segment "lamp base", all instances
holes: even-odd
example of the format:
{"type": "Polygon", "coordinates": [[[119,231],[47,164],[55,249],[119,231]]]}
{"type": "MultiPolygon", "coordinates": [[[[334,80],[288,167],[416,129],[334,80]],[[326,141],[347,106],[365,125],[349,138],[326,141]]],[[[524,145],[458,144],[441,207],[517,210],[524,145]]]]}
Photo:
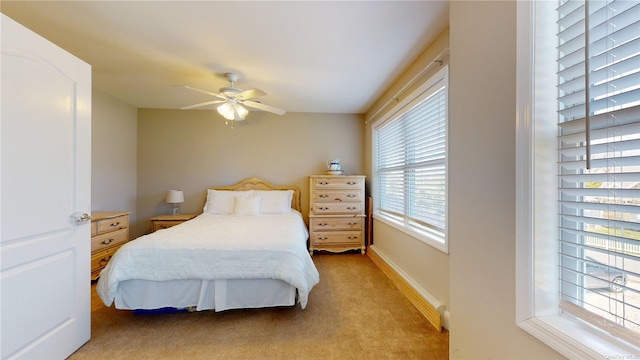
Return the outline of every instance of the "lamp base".
{"type": "Polygon", "coordinates": [[[174,216],[179,214],[179,208],[178,204],[177,205],[176,203],[172,209],[172,215],[174,215],[174,216]]]}

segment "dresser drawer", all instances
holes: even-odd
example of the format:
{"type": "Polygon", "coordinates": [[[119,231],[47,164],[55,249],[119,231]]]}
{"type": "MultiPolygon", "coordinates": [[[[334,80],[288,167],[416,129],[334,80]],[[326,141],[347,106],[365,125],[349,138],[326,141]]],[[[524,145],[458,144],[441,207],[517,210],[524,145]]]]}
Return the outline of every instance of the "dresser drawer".
{"type": "Polygon", "coordinates": [[[98,277],[101,271],[107,264],[111,258],[115,253],[122,245],[118,245],[105,250],[96,252],[97,253],[92,254],[91,261],[91,270],[92,280],[98,277]]]}
{"type": "Polygon", "coordinates": [[[185,221],[176,220],[174,221],[157,221],[153,222],[153,227],[152,231],[155,231],[172,227],[183,223],[185,221]]]}
{"type": "Polygon", "coordinates": [[[358,177],[340,177],[338,176],[334,177],[314,177],[311,185],[317,189],[334,189],[338,188],[347,189],[352,188],[359,189],[363,188],[364,184],[364,178],[358,177]]]}
{"type": "Polygon", "coordinates": [[[312,233],[311,237],[314,245],[321,246],[325,244],[338,245],[360,245],[362,242],[362,231],[341,231],[339,232],[318,232],[312,233]]]}
{"type": "Polygon", "coordinates": [[[188,221],[196,217],[199,214],[179,214],[175,215],[160,215],[152,217],[150,219],[152,226],[152,231],[154,232],[158,230],[166,229],[184,223],[182,222],[188,221]]]}
{"type": "Polygon", "coordinates": [[[360,214],[364,213],[363,204],[361,203],[314,203],[312,207],[312,212],[315,214],[360,214]]]}
{"type": "Polygon", "coordinates": [[[118,230],[102,234],[91,238],[91,251],[93,252],[97,251],[121,244],[128,241],[128,229],[121,229],[118,230]]]}
{"type": "Polygon", "coordinates": [[[363,200],[363,196],[362,192],[358,189],[351,190],[318,190],[314,192],[312,202],[360,202],[363,200]]]}
{"type": "Polygon", "coordinates": [[[310,228],[312,232],[323,231],[332,231],[351,230],[355,230],[359,231],[363,229],[364,218],[359,217],[342,217],[338,218],[310,218],[310,228]]]}
{"type": "Polygon", "coordinates": [[[128,215],[122,215],[124,216],[119,216],[107,219],[97,221],[97,234],[101,234],[107,232],[125,228],[127,228],[129,224],[129,219],[128,215]]]}
{"type": "Polygon", "coordinates": [[[97,223],[94,221],[92,221],[91,224],[91,235],[92,237],[96,235],[97,235],[97,223]]]}

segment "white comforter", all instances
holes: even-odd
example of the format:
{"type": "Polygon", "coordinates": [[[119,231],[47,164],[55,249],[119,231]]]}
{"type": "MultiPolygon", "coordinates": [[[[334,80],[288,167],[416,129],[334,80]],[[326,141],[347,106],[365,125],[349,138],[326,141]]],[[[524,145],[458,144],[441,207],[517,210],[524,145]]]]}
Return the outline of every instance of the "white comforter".
{"type": "Polygon", "coordinates": [[[121,281],[136,279],[159,281],[182,279],[278,279],[286,282],[298,289],[298,300],[302,308],[306,307],[309,293],[313,286],[319,282],[319,275],[306,247],[308,232],[299,212],[289,214],[265,214],[257,216],[241,216],[202,214],[195,218],[179,225],[143,236],[127,243],[120,248],[102,271],[96,289],[105,306],[111,306],[121,281]]]}

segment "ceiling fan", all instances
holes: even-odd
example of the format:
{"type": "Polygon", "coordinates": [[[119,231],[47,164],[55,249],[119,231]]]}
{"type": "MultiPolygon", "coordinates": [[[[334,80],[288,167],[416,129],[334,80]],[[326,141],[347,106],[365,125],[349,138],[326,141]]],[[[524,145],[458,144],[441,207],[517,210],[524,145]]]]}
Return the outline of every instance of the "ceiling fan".
{"type": "Polygon", "coordinates": [[[191,109],[216,104],[222,104],[217,107],[217,110],[225,119],[233,121],[241,121],[245,119],[249,111],[247,108],[265,111],[281,115],[285,115],[285,110],[280,109],[260,102],[250,100],[267,94],[263,91],[256,88],[244,91],[234,86],[239,77],[236,73],[226,73],[225,75],[231,86],[219,88],[219,93],[216,93],[184,85],[182,87],[210,95],[217,99],[183,107],[180,109],[191,109]]]}

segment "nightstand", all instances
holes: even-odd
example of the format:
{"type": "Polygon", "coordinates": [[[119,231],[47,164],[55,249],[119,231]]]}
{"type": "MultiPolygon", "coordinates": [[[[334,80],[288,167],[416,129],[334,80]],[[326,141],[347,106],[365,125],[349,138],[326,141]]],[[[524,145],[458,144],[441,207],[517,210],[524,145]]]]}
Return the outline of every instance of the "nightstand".
{"type": "Polygon", "coordinates": [[[199,214],[179,214],[175,215],[164,215],[156,216],[149,219],[152,223],[152,231],[154,232],[161,229],[165,229],[182,223],[191,219],[197,216],[199,214]]]}

